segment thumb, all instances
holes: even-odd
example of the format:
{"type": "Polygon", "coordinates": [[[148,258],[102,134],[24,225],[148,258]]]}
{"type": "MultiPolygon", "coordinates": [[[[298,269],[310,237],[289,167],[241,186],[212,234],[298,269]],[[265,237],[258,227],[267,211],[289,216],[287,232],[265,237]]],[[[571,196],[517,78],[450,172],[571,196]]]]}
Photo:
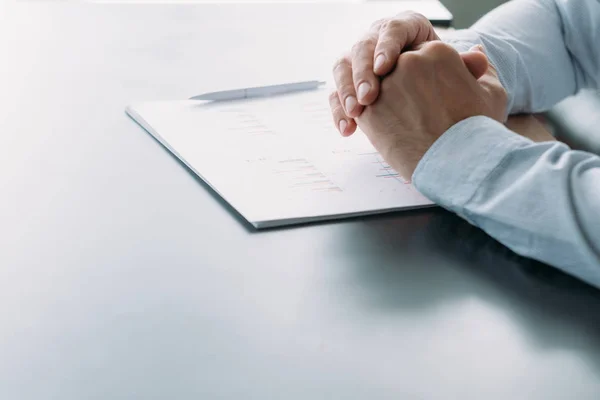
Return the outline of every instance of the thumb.
{"type": "Polygon", "coordinates": [[[489,63],[486,55],[484,51],[482,46],[476,45],[467,52],[461,53],[460,55],[465,65],[474,77],[475,79],[479,79],[487,72],[489,68],[493,68],[489,63]]]}
{"type": "Polygon", "coordinates": [[[502,85],[499,78],[498,72],[492,63],[488,59],[484,48],[480,45],[476,45],[470,49],[469,53],[464,54],[482,54],[486,59],[487,67],[483,74],[478,77],[474,74],[482,88],[486,91],[489,96],[489,103],[492,107],[494,115],[492,117],[500,122],[505,122],[508,116],[508,112],[507,108],[508,102],[507,92],[502,85]]]}

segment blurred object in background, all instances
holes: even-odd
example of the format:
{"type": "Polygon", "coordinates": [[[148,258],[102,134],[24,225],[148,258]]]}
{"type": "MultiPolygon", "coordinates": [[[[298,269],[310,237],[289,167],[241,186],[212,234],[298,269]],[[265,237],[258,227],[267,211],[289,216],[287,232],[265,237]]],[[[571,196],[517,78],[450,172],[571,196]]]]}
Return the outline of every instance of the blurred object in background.
{"type": "Polygon", "coordinates": [[[454,16],[453,26],[458,29],[468,28],[480,18],[484,14],[507,1],[503,0],[440,0],[449,10],[454,16]]]}

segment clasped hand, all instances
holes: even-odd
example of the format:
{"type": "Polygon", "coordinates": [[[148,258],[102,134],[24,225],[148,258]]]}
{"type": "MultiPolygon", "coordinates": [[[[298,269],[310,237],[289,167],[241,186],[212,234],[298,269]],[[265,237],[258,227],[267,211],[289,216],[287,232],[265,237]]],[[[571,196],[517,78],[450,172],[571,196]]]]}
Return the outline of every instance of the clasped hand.
{"type": "Polygon", "coordinates": [[[489,63],[482,47],[476,46],[468,52],[459,54],[454,48],[440,41],[432,26],[426,18],[414,13],[405,13],[391,19],[378,21],[364,38],[354,46],[350,54],[341,58],[335,65],[333,71],[337,90],[330,95],[330,104],[335,123],[343,136],[352,135],[358,125],[386,161],[406,179],[410,179],[418,163],[435,141],[456,123],[473,116],[487,116],[503,123],[506,118],[507,95],[498,78],[496,71],[489,63]]]}

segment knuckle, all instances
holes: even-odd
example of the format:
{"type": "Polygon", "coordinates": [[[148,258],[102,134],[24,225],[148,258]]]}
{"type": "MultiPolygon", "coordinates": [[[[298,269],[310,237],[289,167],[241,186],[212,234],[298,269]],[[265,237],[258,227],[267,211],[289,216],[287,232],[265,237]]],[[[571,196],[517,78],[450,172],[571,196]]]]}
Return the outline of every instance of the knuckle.
{"type": "Polygon", "coordinates": [[[336,91],[332,91],[329,95],[329,101],[330,105],[335,105],[339,99],[338,96],[338,92],[336,91]]]}
{"type": "Polygon", "coordinates": [[[420,23],[424,23],[428,25],[430,24],[430,22],[428,18],[424,15],[420,13],[416,12],[412,12],[411,14],[411,18],[417,22],[420,23]]]}
{"type": "Polygon", "coordinates": [[[446,61],[451,58],[458,57],[458,52],[451,46],[441,41],[433,41],[428,43],[423,49],[425,54],[426,54],[434,60],[439,62],[440,61],[446,61]]]}
{"type": "Polygon", "coordinates": [[[395,18],[400,22],[410,22],[429,25],[431,24],[428,18],[422,14],[412,10],[409,10],[398,13],[395,18]]]}
{"type": "Polygon", "coordinates": [[[393,49],[397,51],[397,55],[399,54],[401,50],[399,45],[398,44],[398,38],[390,35],[386,35],[380,37],[377,44],[377,49],[384,49],[389,50],[393,49]]]}
{"type": "Polygon", "coordinates": [[[371,49],[375,47],[375,41],[373,38],[369,37],[368,38],[364,38],[355,43],[352,47],[351,51],[354,56],[358,55],[359,54],[363,51],[369,49],[371,49]]]}
{"type": "Polygon", "coordinates": [[[399,31],[403,29],[405,24],[403,20],[403,19],[396,17],[397,18],[392,18],[387,20],[382,23],[381,28],[382,31],[391,31],[395,32],[399,31]]]}
{"type": "Polygon", "coordinates": [[[371,24],[371,28],[372,30],[376,30],[378,31],[383,24],[389,19],[385,18],[382,18],[375,21],[371,24]]]}
{"type": "Polygon", "coordinates": [[[398,63],[401,69],[410,72],[415,71],[421,69],[423,65],[426,61],[425,57],[424,57],[416,52],[407,52],[400,55],[398,63]]]}
{"type": "Polygon", "coordinates": [[[445,55],[449,53],[450,52],[454,52],[454,49],[449,45],[441,41],[432,41],[428,43],[427,43],[425,47],[425,51],[432,52],[430,53],[445,55]]]}
{"type": "Polygon", "coordinates": [[[355,94],[354,89],[354,80],[352,76],[349,77],[339,82],[338,81],[337,88],[338,97],[342,102],[348,96],[353,95],[355,94]]]}
{"type": "Polygon", "coordinates": [[[332,71],[335,72],[340,68],[349,66],[351,64],[346,56],[342,56],[335,61],[333,66],[332,71]]]}
{"type": "Polygon", "coordinates": [[[373,66],[372,62],[358,62],[353,65],[352,75],[354,80],[356,81],[360,80],[369,79],[374,75],[373,70],[373,66]]]}
{"type": "Polygon", "coordinates": [[[336,106],[331,108],[333,120],[337,122],[338,121],[346,118],[345,112],[343,110],[341,106],[336,106]]]}

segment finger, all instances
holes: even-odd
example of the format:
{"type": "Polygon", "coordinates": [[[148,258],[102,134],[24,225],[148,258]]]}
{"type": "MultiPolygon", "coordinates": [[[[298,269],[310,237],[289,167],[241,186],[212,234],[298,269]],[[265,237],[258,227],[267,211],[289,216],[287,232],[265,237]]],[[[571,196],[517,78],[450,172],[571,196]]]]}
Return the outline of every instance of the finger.
{"type": "MultiPolygon", "coordinates": [[[[488,69],[486,72],[493,76],[494,78],[499,79],[498,73],[496,68],[493,64],[489,62],[489,58],[488,61],[488,69]]],[[[487,59],[487,54],[485,49],[483,45],[474,45],[470,50],[470,52],[478,52],[484,54],[487,59]]]]}
{"type": "MultiPolygon", "coordinates": [[[[373,63],[374,53],[377,42],[377,34],[372,32],[352,47],[352,60],[351,62],[354,86],[358,101],[362,105],[366,106],[372,104],[377,98],[379,87],[379,78],[375,75],[373,63]]],[[[352,115],[355,117],[359,115],[352,115]]]]}
{"type": "MultiPolygon", "coordinates": [[[[478,80],[478,82],[482,88],[486,91],[494,106],[496,112],[495,119],[502,122],[506,121],[508,114],[507,103],[508,105],[508,95],[499,78],[498,72],[494,65],[488,60],[488,67],[486,71],[478,80]]],[[[478,52],[485,55],[485,50],[483,46],[477,45],[472,48],[471,51],[478,52]]]]}
{"type": "Polygon", "coordinates": [[[334,80],[337,88],[337,92],[345,113],[349,117],[354,118],[362,113],[363,108],[357,101],[353,78],[351,63],[349,57],[343,57],[336,62],[333,70],[334,80]]]}
{"type": "MultiPolygon", "coordinates": [[[[481,45],[476,45],[471,48],[469,53],[463,53],[471,55],[467,56],[472,58],[471,63],[478,54],[483,55],[486,59],[487,63],[487,67],[484,73],[477,77],[476,77],[480,83],[484,83],[488,85],[495,85],[502,86],[499,79],[498,73],[494,65],[488,60],[484,47],[481,45]]],[[[481,65],[476,68],[483,67],[481,65]]],[[[480,60],[479,62],[483,64],[480,60]]],[[[464,56],[463,59],[464,62],[464,56]]]]}
{"type": "MultiPolygon", "coordinates": [[[[488,67],[484,74],[481,75],[478,79],[486,78],[487,79],[496,80],[500,82],[498,73],[496,67],[488,60],[488,67]]],[[[468,51],[473,54],[479,53],[485,55],[487,60],[487,54],[485,48],[481,45],[475,45],[468,51]]]]}
{"type": "Polygon", "coordinates": [[[398,57],[402,51],[424,42],[435,40],[439,40],[429,20],[422,15],[412,12],[408,12],[400,14],[394,18],[386,21],[380,24],[378,41],[374,53],[374,71],[377,75],[382,76],[387,74],[395,67],[398,57]]]}
{"type": "Polygon", "coordinates": [[[475,79],[479,79],[487,72],[489,65],[488,60],[485,54],[479,51],[470,50],[469,52],[461,53],[461,57],[464,63],[467,68],[471,73],[475,79]]]}
{"type": "Polygon", "coordinates": [[[350,136],[355,132],[356,128],[356,123],[354,119],[350,118],[346,115],[344,110],[340,102],[339,97],[337,91],[333,91],[329,97],[329,102],[335,126],[338,130],[342,136],[350,136]]]}

